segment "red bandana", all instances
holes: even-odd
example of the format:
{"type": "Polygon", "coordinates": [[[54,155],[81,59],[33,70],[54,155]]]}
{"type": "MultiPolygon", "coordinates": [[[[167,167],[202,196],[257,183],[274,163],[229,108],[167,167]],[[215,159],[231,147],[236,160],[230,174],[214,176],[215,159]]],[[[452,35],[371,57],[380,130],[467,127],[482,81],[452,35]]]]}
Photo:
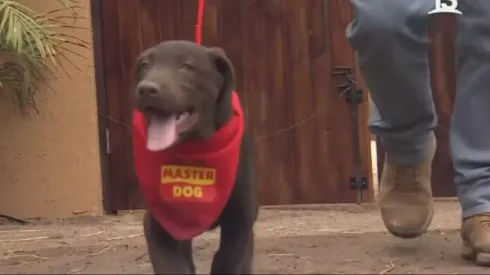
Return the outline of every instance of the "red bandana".
{"type": "Polygon", "coordinates": [[[149,210],[157,221],[177,240],[188,240],[201,234],[211,227],[218,218],[225,206],[234,186],[244,125],[243,114],[237,94],[233,91],[232,100],[234,114],[231,120],[217,131],[210,139],[203,141],[189,141],[175,146],[167,150],[158,152],[151,152],[146,148],[147,136],[147,127],[146,118],[138,111],[134,111],[133,122],[133,151],[135,167],[141,190],[149,210]]]}

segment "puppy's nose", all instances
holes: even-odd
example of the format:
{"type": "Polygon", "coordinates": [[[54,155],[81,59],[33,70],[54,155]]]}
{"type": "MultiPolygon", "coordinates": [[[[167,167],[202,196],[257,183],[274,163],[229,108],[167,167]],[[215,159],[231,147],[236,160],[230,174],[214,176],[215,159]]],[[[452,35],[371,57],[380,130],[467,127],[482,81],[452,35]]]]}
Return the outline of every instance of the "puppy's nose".
{"type": "Polygon", "coordinates": [[[148,97],[153,97],[158,96],[158,95],[160,92],[160,88],[155,84],[151,82],[143,82],[138,85],[137,90],[139,96],[148,97]]]}

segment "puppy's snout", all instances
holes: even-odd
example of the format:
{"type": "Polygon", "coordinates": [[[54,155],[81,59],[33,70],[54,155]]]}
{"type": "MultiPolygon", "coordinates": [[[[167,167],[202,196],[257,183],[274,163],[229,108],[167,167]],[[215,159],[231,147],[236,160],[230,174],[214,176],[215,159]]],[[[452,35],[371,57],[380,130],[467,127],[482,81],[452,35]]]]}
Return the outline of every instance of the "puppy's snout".
{"type": "Polygon", "coordinates": [[[139,84],[137,88],[137,92],[140,97],[156,97],[161,93],[161,89],[155,83],[149,82],[143,82],[139,84]]]}

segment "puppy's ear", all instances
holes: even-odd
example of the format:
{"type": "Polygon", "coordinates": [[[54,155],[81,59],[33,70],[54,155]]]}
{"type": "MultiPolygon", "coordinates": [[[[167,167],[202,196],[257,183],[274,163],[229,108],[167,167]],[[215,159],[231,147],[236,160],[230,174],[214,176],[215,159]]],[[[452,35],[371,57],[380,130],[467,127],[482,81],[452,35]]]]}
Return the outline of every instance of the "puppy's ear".
{"type": "Polygon", "coordinates": [[[227,122],[230,118],[232,114],[232,109],[231,96],[232,92],[235,88],[235,76],[233,66],[231,62],[227,57],[224,51],[221,48],[213,47],[207,49],[216,71],[218,72],[220,76],[218,80],[219,86],[220,88],[216,104],[217,107],[216,112],[216,126],[219,127],[227,122]]]}

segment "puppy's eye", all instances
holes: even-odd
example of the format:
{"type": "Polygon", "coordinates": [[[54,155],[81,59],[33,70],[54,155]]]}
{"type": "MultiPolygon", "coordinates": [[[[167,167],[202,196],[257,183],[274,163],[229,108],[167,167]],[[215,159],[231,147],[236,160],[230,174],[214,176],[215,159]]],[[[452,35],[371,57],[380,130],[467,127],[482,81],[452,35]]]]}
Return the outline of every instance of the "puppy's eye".
{"type": "Polygon", "coordinates": [[[195,67],[193,66],[194,65],[188,62],[184,63],[183,63],[181,67],[181,71],[184,71],[191,72],[195,70],[195,67]]]}
{"type": "Polygon", "coordinates": [[[139,67],[138,69],[142,71],[146,70],[149,66],[149,64],[148,60],[144,60],[140,62],[139,67]]]}

